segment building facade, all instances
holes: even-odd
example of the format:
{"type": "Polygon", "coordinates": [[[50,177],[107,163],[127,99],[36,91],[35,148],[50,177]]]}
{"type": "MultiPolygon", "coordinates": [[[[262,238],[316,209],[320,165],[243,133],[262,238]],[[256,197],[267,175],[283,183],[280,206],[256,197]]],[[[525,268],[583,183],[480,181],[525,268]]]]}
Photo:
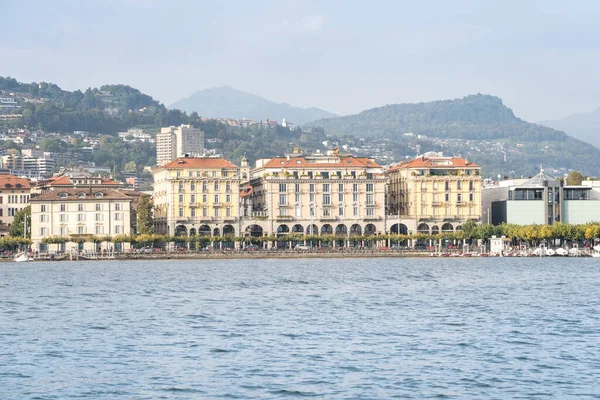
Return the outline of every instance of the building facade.
{"type": "Polygon", "coordinates": [[[573,224],[581,224],[600,221],[600,181],[583,181],[582,185],[572,186],[567,186],[561,181],[545,174],[541,170],[539,174],[529,179],[518,179],[501,181],[486,186],[483,191],[483,214],[490,216],[482,221],[497,225],[504,223],[522,225],[551,225],[558,222],[573,224]]]}
{"type": "Polygon", "coordinates": [[[92,188],[65,188],[45,192],[30,200],[32,210],[31,215],[31,228],[32,248],[37,251],[44,252],[49,250],[60,251],[69,251],[76,247],[80,250],[87,249],[92,250],[96,248],[96,243],[66,243],[51,249],[41,240],[48,237],[64,237],[75,235],[85,238],[92,236],[112,237],[118,235],[129,235],[131,231],[131,206],[132,198],[117,190],[91,187],[92,188]]]}
{"type": "Polygon", "coordinates": [[[155,229],[157,233],[179,236],[196,235],[218,236],[239,234],[239,210],[240,168],[229,161],[221,158],[203,157],[181,157],[154,170],[154,187],[155,229]]]}
{"type": "Polygon", "coordinates": [[[2,174],[4,175],[0,175],[0,232],[5,233],[12,225],[16,212],[28,206],[31,193],[31,189],[29,181],[24,178],[20,178],[10,175],[2,174]]]}
{"type": "Polygon", "coordinates": [[[387,223],[391,233],[436,233],[460,230],[467,220],[481,221],[482,186],[481,171],[479,166],[465,159],[452,157],[436,156],[423,156],[396,165],[388,169],[389,185],[387,195],[387,223]]]}
{"type": "Polygon", "coordinates": [[[157,165],[159,167],[168,163],[179,157],[183,157],[187,155],[191,157],[199,157],[203,155],[204,151],[204,133],[200,130],[189,125],[181,125],[178,127],[173,126],[165,128],[161,128],[161,132],[156,136],[157,158],[157,165]]]}
{"type": "Polygon", "coordinates": [[[339,154],[336,149],[325,154],[306,155],[295,149],[294,153],[281,157],[256,161],[256,166],[251,172],[250,180],[242,189],[241,197],[244,235],[256,236],[273,234],[279,236],[288,234],[353,236],[385,233],[385,194],[386,178],[383,172],[383,168],[372,159],[339,154]]]}

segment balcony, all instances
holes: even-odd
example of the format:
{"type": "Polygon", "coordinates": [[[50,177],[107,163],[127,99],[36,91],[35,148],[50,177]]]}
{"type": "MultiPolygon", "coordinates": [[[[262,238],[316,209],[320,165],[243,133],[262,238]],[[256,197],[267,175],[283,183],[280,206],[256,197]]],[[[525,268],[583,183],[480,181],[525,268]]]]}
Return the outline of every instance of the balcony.
{"type": "Polygon", "coordinates": [[[220,202],[216,202],[218,203],[213,203],[213,207],[215,208],[219,207],[223,207],[224,205],[224,203],[220,202]]]}
{"type": "Polygon", "coordinates": [[[277,222],[278,221],[291,221],[293,220],[293,216],[287,215],[280,215],[276,217],[277,222]]]}
{"type": "Polygon", "coordinates": [[[434,201],[430,204],[434,207],[438,207],[441,206],[441,202],[437,201],[434,201]]]}
{"type": "Polygon", "coordinates": [[[319,220],[322,221],[335,221],[338,219],[334,216],[330,216],[332,215],[328,216],[323,216],[319,217],[319,220]]]}

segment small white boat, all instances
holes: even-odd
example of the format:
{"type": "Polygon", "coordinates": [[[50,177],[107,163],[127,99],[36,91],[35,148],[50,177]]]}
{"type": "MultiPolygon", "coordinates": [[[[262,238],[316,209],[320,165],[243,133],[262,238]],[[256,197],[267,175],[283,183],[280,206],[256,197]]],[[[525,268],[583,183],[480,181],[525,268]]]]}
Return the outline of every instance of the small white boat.
{"type": "Polygon", "coordinates": [[[23,262],[30,261],[31,259],[27,254],[26,252],[22,252],[15,255],[14,260],[16,262],[23,262]]]}
{"type": "Polygon", "coordinates": [[[551,249],[546,249],[546,255],[549,256],[554,256],[555,254],[555,250],[551,249]]]}
{"type": "Polygon", "coordinates": [[[568,255],[568,251],[566,249],[562,248],[557,248],[555,252],[557,255],[562,256],[566,256],[568,255]]]}
{"type": "Polygon", "coordinates": [[[592,253],[591,251],[591,256],[595,258],[600,258],[600,245],[595,245],[597,246],[594,246],[592,253]]]}

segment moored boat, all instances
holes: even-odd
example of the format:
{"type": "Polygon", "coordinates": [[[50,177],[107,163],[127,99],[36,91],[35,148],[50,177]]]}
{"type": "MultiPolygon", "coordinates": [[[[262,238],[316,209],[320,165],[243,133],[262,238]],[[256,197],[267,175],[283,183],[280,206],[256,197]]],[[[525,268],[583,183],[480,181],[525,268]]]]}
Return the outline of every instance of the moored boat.
{"type": "Polygon", "coordinates": [[[24,262],[32,260],[26,252],[22,252],[15,255],[14,260],[16,262],[24,262]]]}

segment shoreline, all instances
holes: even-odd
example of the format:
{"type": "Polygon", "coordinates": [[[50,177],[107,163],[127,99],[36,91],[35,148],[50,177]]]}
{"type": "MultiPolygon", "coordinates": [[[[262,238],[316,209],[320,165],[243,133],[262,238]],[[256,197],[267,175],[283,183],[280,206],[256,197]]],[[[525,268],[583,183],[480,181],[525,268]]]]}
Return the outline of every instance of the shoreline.
{"type": "MultiPolygon", "coordinates": [[[[200,260],[205,259],[209,260],[220,259],[275,259],[279,258],[283,259],[302,258],[349,258],[415,258],[430,257],[432,253],[424,251],[397,252],[395,251],[335,252],[282,252],[257,251],[253,252],[217,252],[195,253],[161,253],[157,254],[129,253],[120,254],[113,257],[81,257],[71,259],[69,255],[61,257],[36,258],[30,262],[62,261],[122,261],[145,260],[200,260]]],[[[13,262],[12,258],[6,258],[1,261],[8,262],[13,262]]]]}

